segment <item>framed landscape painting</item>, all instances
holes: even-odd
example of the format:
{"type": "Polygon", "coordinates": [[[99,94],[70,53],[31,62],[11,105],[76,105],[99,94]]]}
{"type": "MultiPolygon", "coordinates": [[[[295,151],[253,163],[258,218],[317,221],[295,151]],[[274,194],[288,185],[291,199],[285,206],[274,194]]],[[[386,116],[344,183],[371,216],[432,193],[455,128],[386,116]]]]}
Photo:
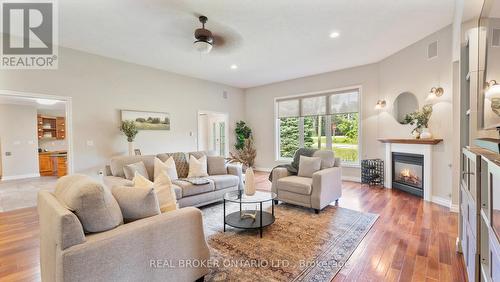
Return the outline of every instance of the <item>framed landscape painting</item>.
{"type": "Polygon", "coordinates": [[[156,112],[135,111],[127,110],[121,110],[121,117],[122,121],[128,120],[132,120],[136,122],[138,130],[170,130],[170,113],[156,112]]]}

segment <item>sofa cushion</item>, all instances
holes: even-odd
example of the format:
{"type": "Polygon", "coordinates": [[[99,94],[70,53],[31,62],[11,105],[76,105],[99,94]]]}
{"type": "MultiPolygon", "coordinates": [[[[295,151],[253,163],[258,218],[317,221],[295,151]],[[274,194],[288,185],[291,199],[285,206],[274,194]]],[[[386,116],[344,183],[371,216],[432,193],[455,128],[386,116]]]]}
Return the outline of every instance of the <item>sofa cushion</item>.
{"type": "Polygon", "coordinates": [[[186,154],[182,152],[178,152],[174,153],[168,153],[158,154],[157,156],[161,161],[166,162],[170,156],[174,159],[178,177],[181,178],[186,178],[188,174],[189,170],[189,165],[186,156],[186,154]]]}
{"type": "Polygon", "coordinates": [[[112,229],[121,224],[123,220],[121,211],[117,202],[107,187],[87,176],[76,174],[74,175],[64,176],[57,181],[54,194],[57,200],[70,211],[74,212],[80,221],[85,232],[100,232],[112,229]]]}
{"type": "Polygon", "coordinates": [[[172,187],[174,190],[177,201],[178,200],[182,198],[182,191],[181,187],[177,186],[179,185],[173,184],[172,183],[172,187]]]}
{"type": "Polygon", "coordinates": [[[119,205],[125,222],[128,222],[152,216],[160,214],[160,209],[157,197],[153,187],[145,188],[137,188],[121,186],[116,186],[112,188],[112,193],[119,205]]]}
{"type": "Polygon", "coordinates": [[[335,156],[333,151],[325,150],[316,150],[318,151],[314,152],[313,157],[319,157],[321,160],[321,170],[333,167],[335,164],[335,156]]]}
{"type": "Polygon", "coordinates": [[[191,154],[189,161],[189,169],[188,178],[202,177],[206,177],[208,176],[207,167],[207,156],[202,156],[201,158],[197,159],[192,155],[191,154]]]}
{"type": "Polygon", "coordinates": [[[227,171],[224,157],[220,156],[208,156],[207,158],[207,162],[208,174],[211,175],[223,175],[227,174],[227,171]]]}
{"type": "Polygon", "coordinates": [[[155,157],[154,162],[154,178],[155,178],[159,175],[161,171],[163,171],[169,176],[171,180],[175,180],[178,179],[177,170],[176,171],[175,161],[174,161],[172,156],[171,156],[164,162],[159,159],[159,158],[155,157]]]}
{"type": "Polygon", "coordinates": [[[280,190],[288,191],[291,192],[304,195],[310,195],[312,191],[312,186],[313,180],[312,178],[296,176],[288,176],[278,180],[278,195],[280,190]]]}
{"type": "Polygon", "coordinates": [[[175,180],[173,183],[178,186],[181,187],[182,191],[182,197],[186,197],[204,193],[211,192],[215,190],[214,184],[212,180],[209,181],[209,183],[201,185],[195,185],[189,182],[182,180],[178,179],[180,180],[175,180]]]}
{"type": "Polygon", "coordinates": [[[175,193],[172,182],[168,175],[162,170],[153,182],[152,182],[144,177],[137,173],[136,174],[133,180],[134,184],[134,188],[149,188],[153,187],[156,194],[160,209],[161,213],[177,209],[177,205],[175,193]]]}
{"type": "MultiPolygon", "coordinates": [[[[115,157],[110,160],[110,169],[113,176],[125,178],[124,170],[124,166],[130,164],[136,163],[142,161],[147,169],[148,174],[151,178],[150,179],[151,181],[154,174],[154,155],[145,155],[143,156],[125,156],[115,157]]],[[[164,161],[166,160],[161,160],[164,161]]]]}
{"type": "Polygon", "coordinates": [[[233,175],[212,175],[206,178],[213,180],[215,186],[215,190],[220,190],[231,187],[238,186],[239,184],[239,179],[237,176],[233,175]]]}
{"type": "Polygon", "coordinates": [[[317,157],[314,157],[300,156],[298,175],[298,176],[311,178],[313,174],[321,169],[321,158],[317,157]]]}
{"type": "Polygon", "coordinates": [[[148,179],[150,179],[149,175],[145,166],[143,162],[142,161],[135,163],[126,165],[124,166],[124,170],[125,178],[129,180],[132,180],[136,174],[137,173],[148,179]]]}

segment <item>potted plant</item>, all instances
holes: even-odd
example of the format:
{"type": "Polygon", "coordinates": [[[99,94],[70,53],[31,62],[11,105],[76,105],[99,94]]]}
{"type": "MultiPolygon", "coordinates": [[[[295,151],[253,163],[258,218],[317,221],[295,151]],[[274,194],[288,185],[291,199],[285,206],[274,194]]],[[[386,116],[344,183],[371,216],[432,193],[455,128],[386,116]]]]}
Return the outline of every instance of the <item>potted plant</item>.
{"type": "Polygon", "coordinates": [[[230,152],[230,162],[238,162],[242,164],[244,172],[248,168],[250,168],[254,166],[256,155],[256,151],[253,140],[251,127],[250,129],[244,121],[238,121],[236,125],[235,131],[236,137],[235,151],[230,152]]]}
{"type": "Polygon", "coordinates": [[[428,139],[432,138],[432,134],[429,131],[428,127],[428,123],[432,114],[433,109],[431,104],[427,104],[422,107],[422,110],[418,110],[412,113],[406,114],[402,123],[405,124],[415,125],[415,127],[412,131],[411,134],[416,138],[428,139]]]}
{"type": "Polygon", "coordinates": [[[136,125],[135,121],[131,120],[125,120],[121,122],[120,130],[127,138],[128,143],[129,147],[129,154],[131,157],[134,153],[133,142],[135,138],[138,133],[137,125],[136,125]]]}

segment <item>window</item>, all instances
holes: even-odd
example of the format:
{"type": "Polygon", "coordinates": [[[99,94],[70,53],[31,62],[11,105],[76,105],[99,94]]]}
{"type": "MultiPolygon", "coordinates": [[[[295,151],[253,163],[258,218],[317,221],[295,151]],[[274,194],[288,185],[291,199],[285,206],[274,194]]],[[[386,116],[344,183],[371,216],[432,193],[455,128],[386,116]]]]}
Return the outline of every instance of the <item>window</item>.
{"type": "Polygon", "coordinates": [[[276,100],[278,134],[277,135],[279,148],[277,154],[279,159],[287,159],[292,158],[296,150],[301,147],[329,150],[335,151],[335,156],[341,158],[343,165],[355,165],[359,164],[359,147],[358,143],[359,129],[359,89],[354,89],[348,91],[325,93],[326,94],[279,99],[276,100]]]}

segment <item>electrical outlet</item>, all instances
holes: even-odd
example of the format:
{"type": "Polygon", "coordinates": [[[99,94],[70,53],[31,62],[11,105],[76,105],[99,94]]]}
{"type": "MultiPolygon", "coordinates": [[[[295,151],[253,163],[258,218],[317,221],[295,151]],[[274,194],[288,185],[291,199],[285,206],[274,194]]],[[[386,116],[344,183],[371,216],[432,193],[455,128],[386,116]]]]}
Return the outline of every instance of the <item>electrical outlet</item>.
{"type": "Polygon", "coordinates": [[[99,176],[103,176],[104,174],[103,170],[99,170],[98,173],[99,176]]]}

